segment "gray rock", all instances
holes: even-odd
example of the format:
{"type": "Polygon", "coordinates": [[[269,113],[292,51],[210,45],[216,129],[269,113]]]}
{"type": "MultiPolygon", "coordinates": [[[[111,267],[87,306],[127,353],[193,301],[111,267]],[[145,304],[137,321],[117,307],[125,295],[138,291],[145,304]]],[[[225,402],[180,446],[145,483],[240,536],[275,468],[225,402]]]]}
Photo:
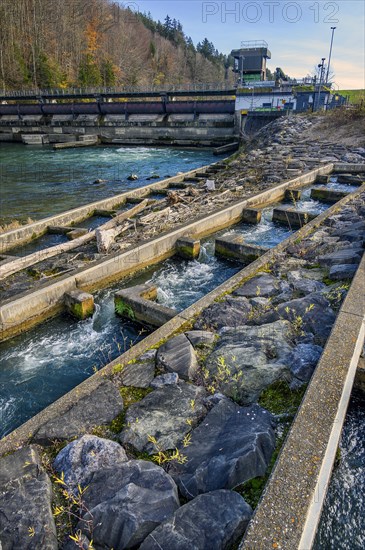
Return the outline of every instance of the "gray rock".
{"type": "Polygon", "coordinates": [[[126,428],[120,433],[120,440],[123,445],[130,445],[140,452],[146,451],[153,455],[157,450],[155,445],[148,440],[149,436],[155,437],[160,450],[173,449],[181,442],[186,434],[206,415],[207,411],[203,401],[206,395],[205,389],[184,382],[175,385],[165,386],[152,392],[137,403],[131,405],[128,409],[125,419],[126,428]]]}
{"type": "Polygon", "coordinates": [[[323,290],[325,288],[325,284],[319,281],[306,278],[301,278],[299,271],[294,273],[288,273],[288,281],[294,290],[304,295],[323,290]]]}
{"type": "Polygon", "coordinates": [[[338,251],[323,255],[324,256],[318,256],[318,263],[323,266],[329,267],[340,264],[358,264],[361,259],[361,255],[356,249],[350,248],[339,250],[338,251]]]}
{"type": "Polygon", "coordinates": [[[275,438],[272,415],[257,405],[246,407],[241,407],[228,400],[222,400],[211,410],[204,420],[192,433],[190,445],[185,448],[181,446],[181,452],[186,456],[187,460],[184,464],[173,463],[169,472],[175,480],[183,496],[190,500],[199,494],[221,489],[230,489],[250,479],[264,474],[275,447],[275,438]]]}
{"type": "Polygon", "coordinates": [[[177,510],[172,517],[154,530],[145,540],[140,547],[140,550],[159,550],[163,549],[184,550],[219,550],[231,547],[243,534],[251,517],[252,509],[238,493],[226,490],[219,490],[200,495],[177,510]]]}
{"type": "Polygon", "coordinates": [[[243,297],[226,296],[222,302],[216,302],[212,304],[204,310],[196,322],[194,326],[195,329],[204,329],[208,328],[213,329],[218,329],[225,326],[235,327],[244,325],[248,318],[252,307],[247,298],[243,297]]]}
{"type": "Polygon", "coordinates": [[[263,390],[277,380],[288,378],[289,374],[286,359],[292,348],[290,341],[292,331],[290,324],[286,321],[279,320],[271,324],[256,326],[247,326],[234,328],[225,328],[220,331],[221,336],[218,347],[207,357],[206,368],[209,375],[207,382],[214,387],[241,404],[248,404],[256,401],[263,390]]]}
{"type": "Polygon", "coordinates": [[[200,330],[194,330],[184,333],[194,347],[210,346],[214,343],[216,336],[213,332],[200,330]]]}
{"type": "Polygon", "coordinates": [[[48,444],[52,440],[66,440],[83,435],[91,430],[94,426],[104,425],[109,423],[119,414],[123,411],[123,401],[118,391],[111,381],[106,380],[100,384],[100,386],[90,394],[82,398],[78,401],[70,404],[70,408],[63,414],[50,419],[49,421],[42,425],[33,437],[33,441],[48,444]]]}
{"type": "Polygon", "coordinates": [[[100,470],[91,474],[88,480],[88,489],[84,494],[85,504],[90,513],[86,514],[78,526],[86,536],[92,538],[95,546],[103,548],[113,548],[119,550],[137,547],[161,523],[171,517],[179,506],[177,488],[172,478],[160,467],[148,461],[132,460],[115,467],[100,470]],[[91,537],[86,522],[92,518],[93,532],[91,537]]]}
{"type": "Polygon", "coordinates": [[[309,382],[310,379],[323,351],[322,347],[313,344],[301,343],[292,351],[288,358],[288,365],[293,376],[304,383],[309,382]]]}
{"type": "Polygon", "coordinates": [[[51,508],[52,488],[50,480],[42,466],[37,450],[32,445],[5,457],[0,460],[0,533],[2,550],[14,550],[18,549],[25,550],[54,550],[58,549],[56,530],[51,508]],[[34,530],[34,535],[30,537],[30,529],[34,530]]]}
{"type": "Polygon", "coordinates": [[[183,333],[169,340],[159,348],[156,356],[157,366],[161,367],[170,372],[174,372],[178,373],[179,377],[186,380],[192,379],[195,375],[198,368],[198,364],[195,352],[193,347],[188,339],[183,333]]]}
{"type": "Polygon", "coordinates": [[[330,268],[329,274],[329,278],[336,281],[338,280],[351,279],[353,278],[358,268],[358,266],[353,264],[347,264],[341,265],[335,265],[330,268]]]}
{"type": "Polygon", "coordinates": [[[315,336],[316,343],[323,346],[329,335],[336,317],[332,309],[328,300],[320,293],[313,293],[301,298],[292,300],[279,305],[276,314],[281,318],[289,320],[296,328],[298,336],[303,332],[305,333],[310,332],[315,336]]]}
{"type": "Polygon", "coordinates": [[[246,282],[241,286],[234,291],[232,295],[239,296],[243,296],[248,298],[257,297],[268,297],[272,296],[277,293],[280,285],[278,279],[269,274],[265,274],[258,275],[252,278],[246,282]]]}
{"type": "Polygon", "coordinates": [[[146,360],[144,361],[139,361],[135,363],[128,364],[123,367],[120,373],[118,373],[118,379],[122,385],[127,386],[131,386],[141,388],[148,388],[154,377],[155,373],[155,360],[146,360]]]}
{"type": "Polygon", "coordinates": [[[161,388],[165,386],[174,385],[178,384],[179,380],[179,377],[177,373],[165,373],[167,374],[160,375],[154,378],[154,380],[150,383],[150,387],[154,389],[156,389],[161,388]]]}
{"type": "Polygon", "coordinates": [[[79,542],[73,541],[72,539],[68,538],[64,544],[62,546],[62,550],[89,550],[91,545],[89,539],[83,534],[81,534],[79,542]],[[80,548],[80,544],[82,545],[80,548]]]}
{"type": "Polygon", "coordinates": [[[53,464],[55,470],[59,475],[63,473],[65,482],[71,490],[77,489],[79,483],[83,488],[86,484],[86,480],[90,475],[93,472],[103,468],[108,468],[127,461],[128,459],[124,449],[116,442],[91,435],[84,435],[83,437],[70,443],[64,448],[60,452],[56,457],[53,464]]]}

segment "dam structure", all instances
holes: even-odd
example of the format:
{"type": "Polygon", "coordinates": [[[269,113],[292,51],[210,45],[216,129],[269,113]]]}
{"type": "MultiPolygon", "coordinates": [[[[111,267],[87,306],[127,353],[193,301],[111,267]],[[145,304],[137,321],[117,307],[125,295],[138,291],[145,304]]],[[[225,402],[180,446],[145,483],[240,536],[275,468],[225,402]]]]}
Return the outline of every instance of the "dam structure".
{"type": "Polygon", "coordinates": [[[11,93],[0,96],[0,141],[22,141],[28,144],[50,144],[99,140],[103,143],[130,145],[164,145],[214,147],[221,146],[234,141],[237,137],[235,121],[235,90],[221,85],[202,84],[186,89],[142,89],[129,91],[125,89],[77,89],[11,93]]]}

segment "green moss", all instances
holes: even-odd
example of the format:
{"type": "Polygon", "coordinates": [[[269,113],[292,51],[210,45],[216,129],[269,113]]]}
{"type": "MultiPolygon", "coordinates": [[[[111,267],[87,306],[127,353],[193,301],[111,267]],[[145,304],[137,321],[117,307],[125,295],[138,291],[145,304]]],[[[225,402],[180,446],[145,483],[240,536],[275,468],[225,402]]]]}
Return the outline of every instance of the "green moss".
{"type": "Polygon", "coordinates": [[[304,386],[299,389],[294,391],[290,390],[289,385],[284,381],[281,380],[274,383],[262,392],[258,401],[261,406],[274,414],[295,413],[301,402],[307,386],[304,386]]]}
{"type": "Polygon", "coordinates": [[[150,388],[139,388],[131,386],[124,386],[120,388],[120,393],[123,399],[124,404],[125,408],[129,407],[132,404],[141,400],[153,390],[150,388]]]}
{"type": "Polygon", "coordinates": [[[124,427],[125,423],[125,411],[121,413],[110,423],[109,428],[111,432],[117,434],[121,432],[124,427]]]}
{"type": "Polygon", "coordinates": [[[39,280],[41,278],[41,274],[38,270],[31,268],[30,268],[26,270],[27,275],[31,277],[31,278],[35,280],[39,280]]]}
{"type": "Polygon", "coordinates": [[[338,281],[333,280],[331,279],[327,276],[323,277],[322,281],[326,286],[330,286],[338,282],[338,281]]]}
{"type": "Polygon", "coordinates": [[[121,298],[118,297],[115,302],[115,310],[117,314],[124,317],[128,317],[129,319],[134,320],[135,318],[135,314],[132,307],[128,304],[124,302],[121,298]]]}

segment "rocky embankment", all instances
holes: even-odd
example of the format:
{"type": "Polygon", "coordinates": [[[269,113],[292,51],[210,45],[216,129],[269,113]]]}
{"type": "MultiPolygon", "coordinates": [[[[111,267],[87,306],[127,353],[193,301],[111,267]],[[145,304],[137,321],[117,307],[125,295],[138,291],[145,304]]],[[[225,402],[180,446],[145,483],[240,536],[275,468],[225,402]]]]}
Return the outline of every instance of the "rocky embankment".
{"type": "Polygon", "coordinates": [[[205,550],[230,548],[243,535],[269,472],[327,340],[339,309],[363,254],[365,236],[365,192],[328,217],[322,225],[306,237],[300,238],[280,253],[272,263],[210,305],[188,328],[128,364],[115,367],[113,375],[102,381],[97,391],[70,406],[66,414],[50,419],[38,429],[27,445],[0,460],[0,538],[3,549],[109,549],[140,548],[144,550],[196,549],[205,550]]]}
{"type": "MultiPolygon", "coordinates": [[[[294,116],[279,119],[261,130],[253,139],[247,142],[239,153],[227,161],[227,168],[215,176],[215,191],[206,190],[204,179],[182,189],[173,190],[162,200],[155,201],[129,223],[110,249],[111,254],[134,247],[159,234],[209,213],[228,205],[234,201],[243,199],[329,162],[340,162],[363,163],[365,156],[365,148],[359,147],[355,140],[346,146],[322,139],[321,119],[304,116],[294,116]]],[[[95,241],[61,254],[50,259],[38,262],[31,266],[2,280],[0,284],[0,299],[7,299],[27,290],[39,288],[65,274],[72,274],[75,270],[89,267],[92,263],[106,258],[106,254],[100,253],[95,241]]]]}

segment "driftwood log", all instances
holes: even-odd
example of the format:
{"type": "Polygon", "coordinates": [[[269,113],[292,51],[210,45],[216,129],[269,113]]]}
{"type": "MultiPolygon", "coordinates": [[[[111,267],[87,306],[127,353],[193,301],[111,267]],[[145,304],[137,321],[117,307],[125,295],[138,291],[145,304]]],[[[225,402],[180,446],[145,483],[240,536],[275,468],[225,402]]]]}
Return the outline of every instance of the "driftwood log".
{"type": "MultiPolygon", "coordinates": [[[[0,280],[2,280],[9,276],[30,266],[65,252],[75,249],[95,239],[96,235],[96,229],[84,235],[69,242],[47,248],[28,255],[24,257],[13,260],[0,267],[0,280]]],[[[109,230],[143,210],[148,205],[148,200],[146,199],[134,207],[127,211],[123,212],[98,228],[100,230],[109,230]]]]}

